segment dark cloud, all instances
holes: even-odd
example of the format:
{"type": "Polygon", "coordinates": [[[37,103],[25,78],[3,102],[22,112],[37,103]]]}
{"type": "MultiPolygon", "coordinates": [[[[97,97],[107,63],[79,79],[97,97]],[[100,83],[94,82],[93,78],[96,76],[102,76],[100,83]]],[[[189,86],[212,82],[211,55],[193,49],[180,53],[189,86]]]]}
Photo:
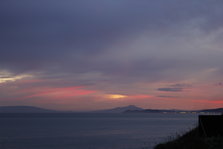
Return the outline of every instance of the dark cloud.
{"type": "Polygon", "coordinates": [[[159,91],[172,92],[180,92],[184,91],[184,90],[192,87],[192,85],[191,84],[181,83],[176,83],[178,84],[174,84],[167,86],[169,87],[160,88],[156,89],[159,91]]]}
{"type": "Polygon", "coordinates": [[[223,86],[223,82],[218,82],[220,83],[215,84],[215,86],[222,87],[223,86]]]}
{"type": "Polygon", "coordinates": [[[180,83],[182,84],[178,83],[176,84],[170,85],[171,87],[182,88],[188,88],[193,86],[190,84],[180,83]]]}
{"type": "Polygon", "coordinates": [[[171,92],[182,92],[183,90],[183,88],[159,88],[156,90],[160,91],[171,92]]]}

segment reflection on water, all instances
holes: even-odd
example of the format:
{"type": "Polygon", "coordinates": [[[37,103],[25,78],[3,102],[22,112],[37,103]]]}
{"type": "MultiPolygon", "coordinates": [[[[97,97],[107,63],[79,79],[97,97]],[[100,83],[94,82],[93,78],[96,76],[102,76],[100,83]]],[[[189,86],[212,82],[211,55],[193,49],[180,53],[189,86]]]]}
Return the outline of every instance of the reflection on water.
{"type": "Polygon", "coordinates": [[[195,126],[197,121],[197,115],[193,114],[125,114],[107,114],[85,113],[76,113],[74,114],[46,114],[14,115],[0,115],[0,149],[7,149],[140,149],[145,146],[146,146],[150,149],[157,143],[164,140],[169,136],[174,136],[178,133],[182,133],[195,126]]]}

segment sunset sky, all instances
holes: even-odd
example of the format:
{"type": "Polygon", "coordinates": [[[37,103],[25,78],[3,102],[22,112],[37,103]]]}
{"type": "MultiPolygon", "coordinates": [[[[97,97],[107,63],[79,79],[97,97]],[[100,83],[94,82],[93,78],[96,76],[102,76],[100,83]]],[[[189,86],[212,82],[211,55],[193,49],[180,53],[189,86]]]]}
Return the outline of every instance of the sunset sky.
{"type": "Polygon", "coordinates": [[[0,5],[0,106],[22,105],[35,106],[52,109],[65,110],[91,110],[111,108],[119,106],[134,105],[144,108],[159,109],[198,109],[223,107],[223,1],[219,0],[1,0],[0,5]]]}

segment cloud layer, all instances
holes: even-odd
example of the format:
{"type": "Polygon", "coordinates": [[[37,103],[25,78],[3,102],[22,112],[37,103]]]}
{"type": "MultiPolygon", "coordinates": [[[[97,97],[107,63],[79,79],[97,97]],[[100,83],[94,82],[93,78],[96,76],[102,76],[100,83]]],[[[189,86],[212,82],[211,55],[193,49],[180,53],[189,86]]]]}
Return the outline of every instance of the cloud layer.
{"type": "MultiPolygon", "coordinates": [[[[3,104],[36,104],[36,101],[44,101],[53,107],[54,103],[42,98],[38,100],[19,102],[15,99],[20,95],[10,95],[10,103],[7,97],[10,90],[10,84],[18,87],[13,92],[21,91],[21,89],[38,87],[43,89],[48,88],[68,88],[76,86],[81,86],[86,90],[96,91],[97,96],[83,97],[83,102],[76,102],[82,99],[81,97],[73,97],[73,108],[78,108],[78,104],[82,105],[80,109],[88,109],[103,108],[110,105],[138,104],[156,108],[169,108],[179,106],[171,101],[179,97],[179,102],[186,102],[192,108],[202,108],[203,104],[198,104],[193,101],[199,101],[204,98],[198,90],[202,88],[210,93],[207,100],[220,100],[221,96],[220,92],[221,86],[217,93],[212,90],[212,85],[222,81],[223,46],[221,40],[223,36],[223,23],[222,19],[223,11],[223,2],[215,0],[196,1],[192,0],[168,0],[134,1],[130,0],[114,1],[104,1],[100,0],[90,1],[74,1],[44,0],[37,1],[31,0],[13,1],[1,1],[0,10],[0,47],[1,51],[0,58],[0,80],[2,91],[0,99],[3,104]],[[120,94],[124,96],[139,97],[136,95],[155,97],[147,100],[127,98],[125,102],[121,101],[110,104],[110,101],[100,99],[105,98],[104,94],[120,94]],[[172,86],[176,84],[187,84],[191,87],[179,86],[172,86]],[[91,101],[89,106],[84,106],[84,100],[91,101]],[[8,77],[4,78],[7,71],[8,77]],[[18,79],[7,79],[13,77],[18,79]]],[[[40,106],[45,105],[40,102],[40,106]]]]}

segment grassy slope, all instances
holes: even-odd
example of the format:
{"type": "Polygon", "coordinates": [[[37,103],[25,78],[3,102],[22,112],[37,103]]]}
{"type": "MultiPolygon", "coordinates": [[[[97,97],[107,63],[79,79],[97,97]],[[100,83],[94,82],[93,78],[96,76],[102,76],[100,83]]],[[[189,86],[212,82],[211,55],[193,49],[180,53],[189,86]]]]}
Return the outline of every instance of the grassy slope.
{"type": "Polygon", "coordinates": [[[223,149],[223,137],[217,137],[207,138],[199,137],[199,135],[198,128],[194,128],[194,129],[183,135],[172,141],[171,141],[164,143],[159,144],[153,149],[223,149]]]}

